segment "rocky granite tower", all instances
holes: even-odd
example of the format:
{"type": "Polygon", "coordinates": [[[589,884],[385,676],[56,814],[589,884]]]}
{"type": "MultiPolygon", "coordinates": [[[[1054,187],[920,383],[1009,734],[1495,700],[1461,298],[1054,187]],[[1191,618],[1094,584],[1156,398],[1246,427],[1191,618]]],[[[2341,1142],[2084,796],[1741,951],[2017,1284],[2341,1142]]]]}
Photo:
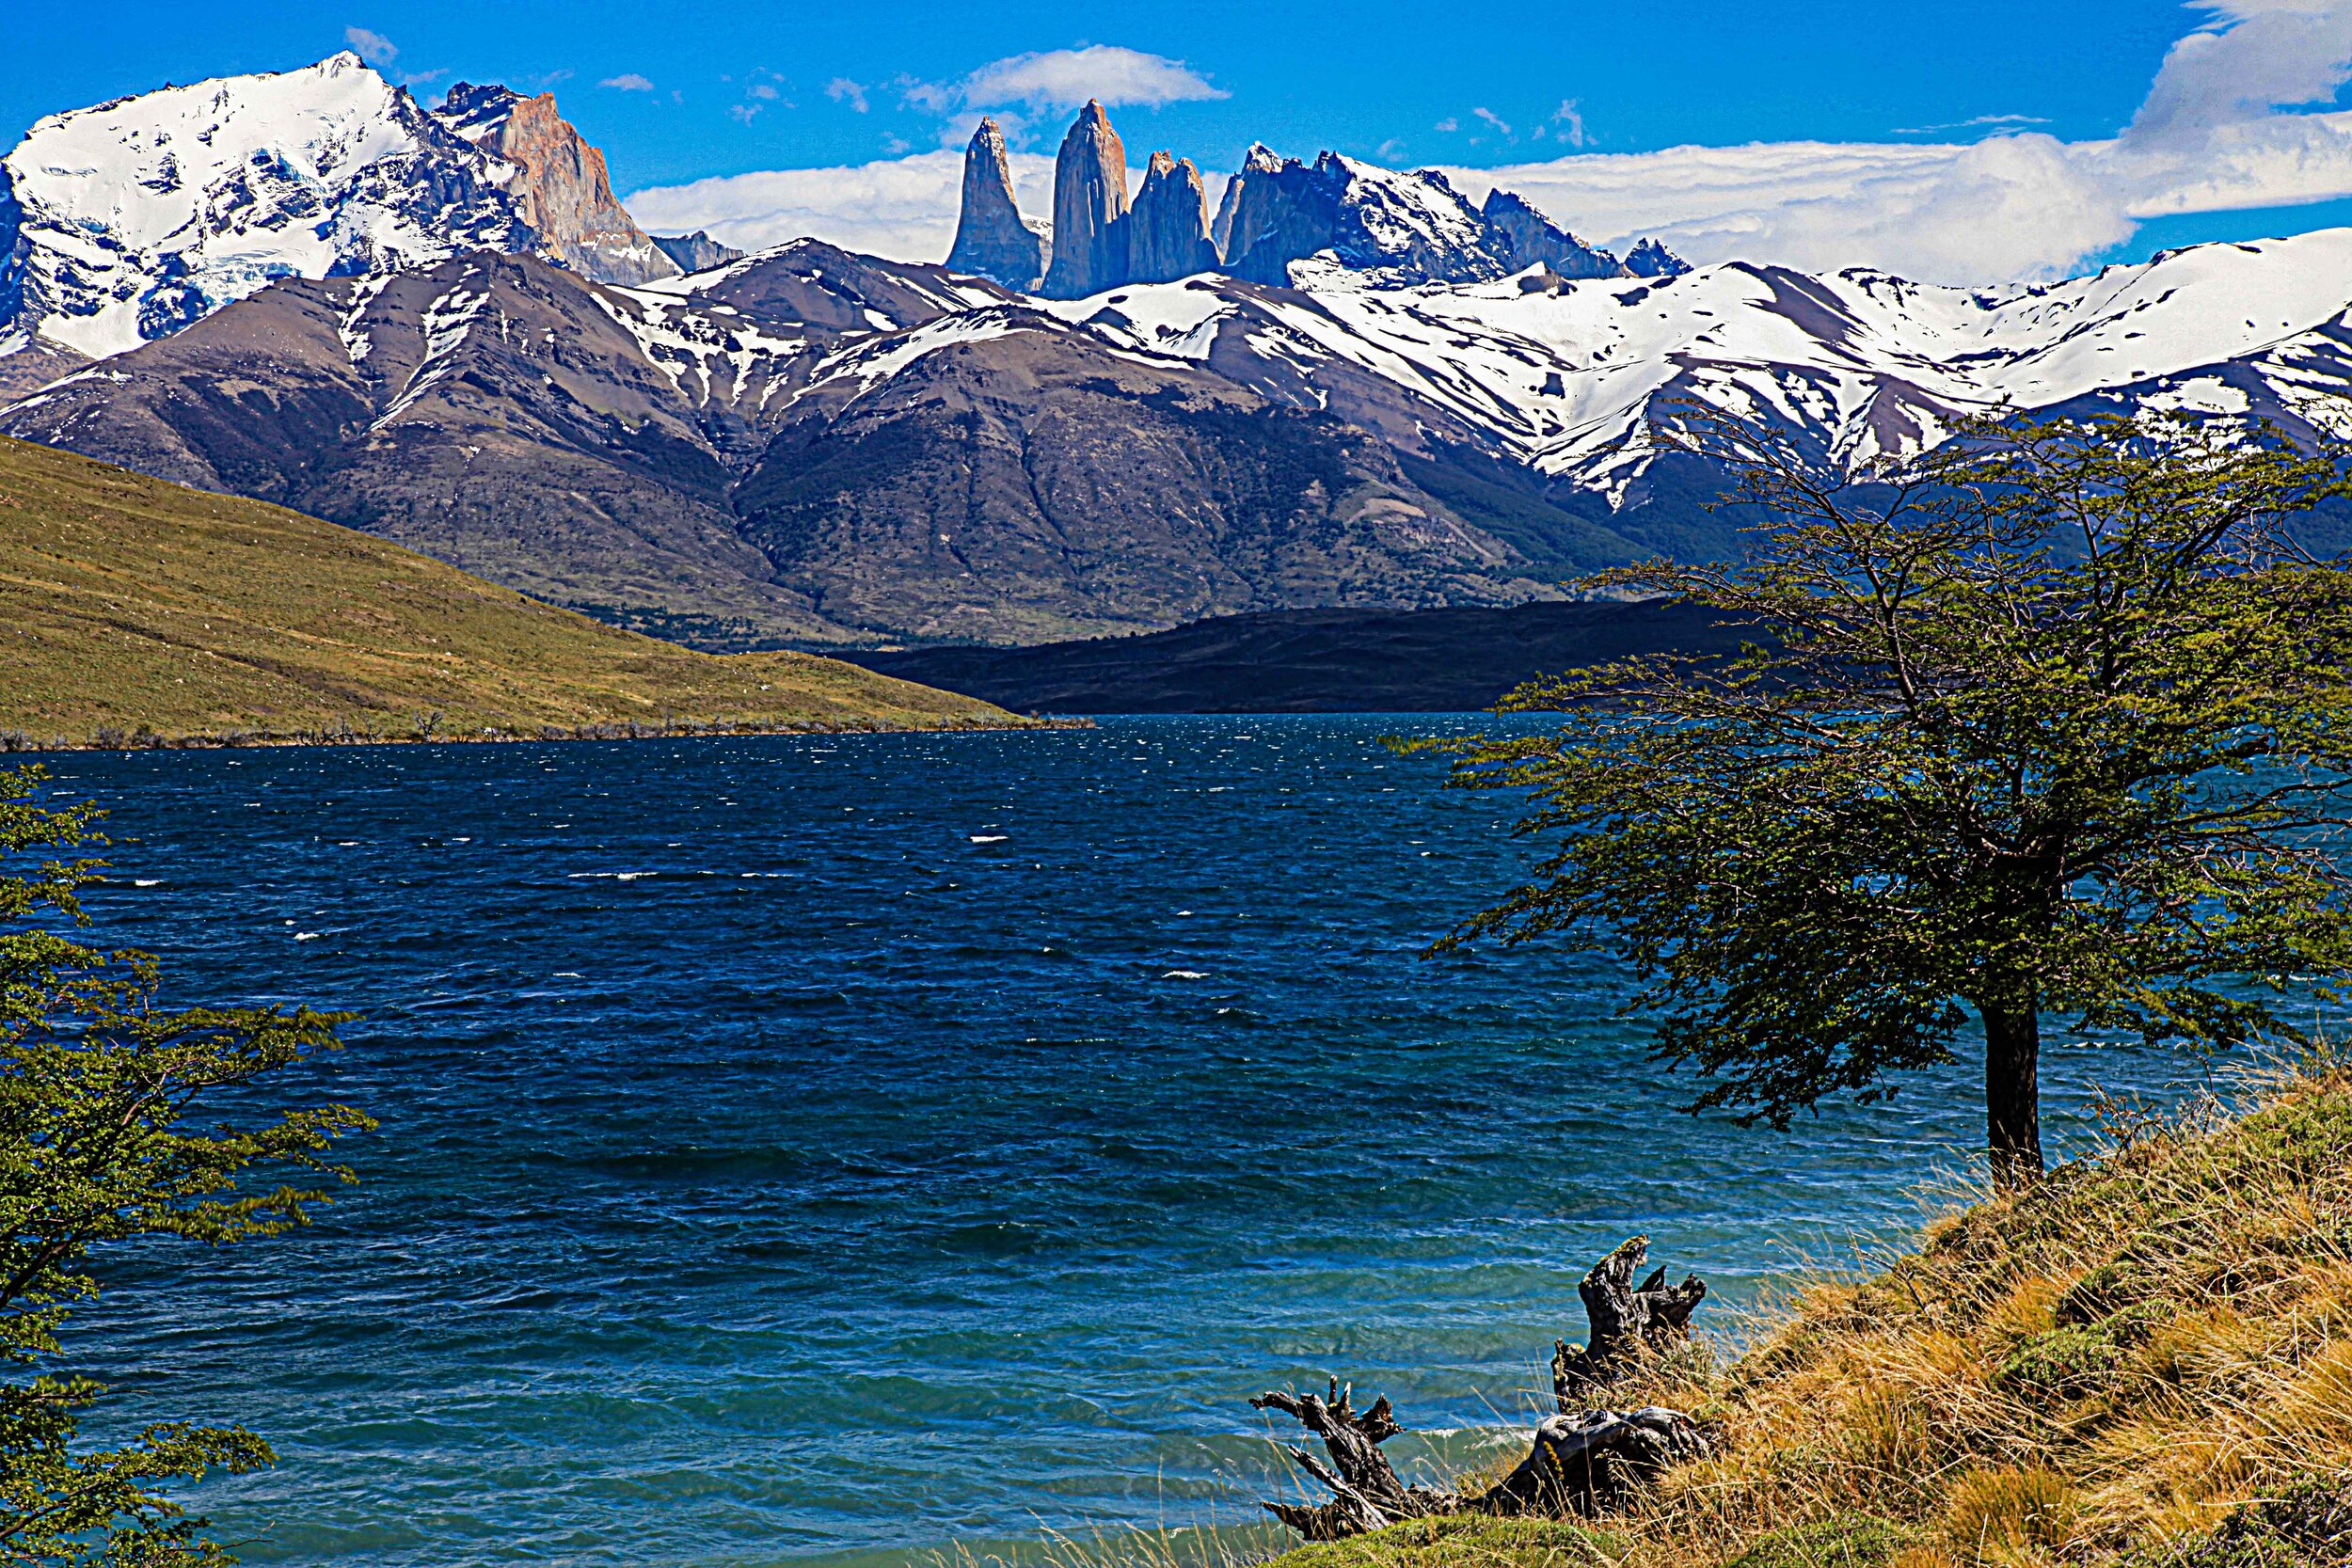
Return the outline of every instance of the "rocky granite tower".
{"type": "Polygon", "coordinates": [[[465,140],[516,166],[521,176],[508,188],[547,252],[587,277],[628,286],[677,275],[681,269],[630,217],[612,194],[604,156],[560,116],[551,92],[527,98],[501,86],[476,86],[461,82],[453,88],[436,116],[465,140]]]}
{"type": "Polygon", "coordinates": [[[953,245],[946,263],[950,270],[983,277],[1022,292],[1035,291],[1045,272],[1048,247],[1044,239],[1025,225],[1018,211],[1005,140],[995,120],[982,118],[967,148],[963,170],[960,218],[953,245]]]}
{"type": "Polygon", "coordinates": [[[1164,150],[1153,153],[1126,221],[1128,245],[1125,281],[1136,283],[1168,281],[1216,269],[1220,259],[1210,238],[1205,186],[1195,166],[1164,150]]]}
{"type": "Polygon", "coordinates": [[[1129,208],[1123,147],[1098,101],[1089,100],[1063,140],[1057,158],[1052,257],[1042,291],[1049,297],[1077,298],[1126,281],[1127,244],[1124,222],[1129,208]]]}

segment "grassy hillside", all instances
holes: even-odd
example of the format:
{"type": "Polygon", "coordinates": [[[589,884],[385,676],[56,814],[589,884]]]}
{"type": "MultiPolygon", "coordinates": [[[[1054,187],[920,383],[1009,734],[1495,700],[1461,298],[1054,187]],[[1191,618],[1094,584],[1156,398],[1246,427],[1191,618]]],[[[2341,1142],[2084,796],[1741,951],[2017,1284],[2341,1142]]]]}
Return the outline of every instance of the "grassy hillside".
{"type": "MultiPolygon", "coordinates": [[[[1781,1325],[1739,1360],[1716,1365],[1697,1347],[1677,1354],[1610,1402],[1672,1404],[1715,1424],[1715,1453],[1672,1472],[1636,1513],[1581,1524],[1457,1518],[1413,1522],[1341,1544],[1301,1547],[1275,1559],[1275,1568],[2322,1568],[2352,1562],[2352,1069],[2326,1062],[2280,1080],[2246,1116],[2122,1125],[2105,1156],[2061,1168],[2036,1193],[1981,1203],[1930,1227],[1919,1247],[1864,1282],[1819,1285],[1789,1304],[1781,1325]]],[[[1141,1537],[1127,1548],[1065,1557],[1163,1564],[1247,1560],[1235,1542],[1200,1541],[1181,1551],[1141,1537]]]]}
{"type": "Polygon", "coordinates": [[[197,492],[43,447],[0,438],[0,733],[14,746],[110,742],[145,732],[155,737],[374,736],[388,738],[596,733],[621,728],[957,727],[1017,722],[999,708],[825,659],[788,652],[713,657],[616,629],[528,598],[368,535],[261,503],[197,492]]]}

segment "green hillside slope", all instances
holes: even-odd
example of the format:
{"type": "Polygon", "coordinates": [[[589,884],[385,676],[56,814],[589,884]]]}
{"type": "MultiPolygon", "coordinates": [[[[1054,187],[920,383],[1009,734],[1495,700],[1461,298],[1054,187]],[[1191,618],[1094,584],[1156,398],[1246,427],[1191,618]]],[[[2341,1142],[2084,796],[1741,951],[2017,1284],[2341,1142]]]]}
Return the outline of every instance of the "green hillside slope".
{"type": "Polygon", "coordinates": [[[52,449],[0,438],[0,742],[10,746],[109,743],[127,738],[374,736],[394,739],[668,730],[995,726],[1021,722],[991,705],[808,655],[777,652],[714,657],[604,626],[357,531],[264,504],[186,489],[52,449]]]}

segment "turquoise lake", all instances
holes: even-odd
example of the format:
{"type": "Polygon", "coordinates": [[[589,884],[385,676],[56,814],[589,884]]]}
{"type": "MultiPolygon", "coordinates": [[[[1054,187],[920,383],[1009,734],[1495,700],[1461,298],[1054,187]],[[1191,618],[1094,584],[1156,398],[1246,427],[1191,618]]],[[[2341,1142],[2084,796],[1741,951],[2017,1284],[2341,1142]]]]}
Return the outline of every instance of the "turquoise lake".
{"type": "MultiPolygon", "coordinates": [[[[1832,1106],[1784,1134],[1679,1114],[1695,1087],[1648,1061],[1641,1030],[1612,1019],[1627,980],[1608,960],[1532,949],[1423,959],[1421,950],[1533,862],[1504,800],[1440,792],[1437,765],[1391,755],[1380,736],[1482,721],[1354,717],[1130,719],[1056,733],[67,755],[51,761],[68,785],[112,807],[119,881],[91,900],[101,938],[163,953],[180,1000],[296,1000],[362,1011],[342,1056],[274,1094],[358,1103],[384,1124],[347,1150],[364,1179],[306,1234],[223,1252],[148,1248],[108,1263],[116,1292],[84,1315],[86,1366],[139,1394],[144,1418],[239,1418],[278,1445],[279,1469],[202,1488],[197,1500],[251,1563],[419,1568],[497,1563],[734,1565],[917,1560],[958,1541],[991,1549],[1053,1528],[1247,1519],[1264,1483],[1269,1430],[1248,1395],[1336,1373],[1380,1393],[1453,1459],[1525,1416],[1554,1338],[1582,1336],[1576,1279],[1628,1233],[1716,1289],[1698,1322],[1721,1335],[1803,1257],[1843,1262],[1916,1222],[1918,1182],[1962,1162],[1981,1134],[1969,1066],[1911,1080],[1891,1106],[1832,1106]]],[[[2079,1144],[2093,1084],[2167,1092],[2194,1069],[2172,1057],[2057,1042],[2044,1061],[2056,1140],[2079,1144]]]]}

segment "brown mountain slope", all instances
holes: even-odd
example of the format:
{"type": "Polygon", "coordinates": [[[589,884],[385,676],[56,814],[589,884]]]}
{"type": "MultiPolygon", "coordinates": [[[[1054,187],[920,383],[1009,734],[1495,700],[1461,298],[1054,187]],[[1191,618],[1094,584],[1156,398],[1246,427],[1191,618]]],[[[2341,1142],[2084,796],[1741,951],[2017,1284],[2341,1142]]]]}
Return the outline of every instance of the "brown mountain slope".
{"type": "Polygon", "coordinates": [[[8,745],[80,743],[147,730],[160,736],[349,734],[398,738],[564,733],[612,726],[716,726],[734,729],[972,727],[1017,722],[991,705],[798,653],[707,656],[638,635],[544,604],[368,535],[252,500],[197,492],[57,451],[0,438],[0,736],[8,745]]]}
{"type": "Polygon", "coordinates": [[[1437,506],[1407,479],[1386,446],[1343,420],[1286,408],[1181,361],[1142,361],[1042,313],[1015,308],[970,316],[891,376],[873,368],[924,346],[922,329],[826,360],[732,499],[743,531],[829,620],[923,636],[1022,641],[1166,626],[1208,615],[1297,606],[1508,602],[1530,594],[1508,548],[1437,506]]]}
{"type": "Polygon", "coordinates": [[[632,336],[598,303],[619,297],[536,259],[481,253],[385,279],[287,280],[174,335],[51,388],[11,408],[5,431],[188,484],[262,499],[384,536],[503,584],[638,629],[665,628],[681,613],[718,641],[838,638],[808,608],[806,596],[772,582],[767,560],[736,536],[725,499],[729,476],[664,372],[646,361],[632,336]]]}
{"type": "Polygon", "coordinates": [[[533,258],[468,255],[384,280],[286,280],[171,337],[49,386],[0,412],[0,430],[180,482],[272,501],[391,539],[506,585],[617,624],[711,648],[951,637],[1012,641],[1169,626],[1205,614],[1302,606],[1507,602],[1544,595],[1550,562],[1418,480],[1354,414],[1330,417],[1314,389],[1244,387],[1189,361],[1126,349],[1014,301],[995,285],[803,243],[672,288],[608,289],[533,258]]]}

